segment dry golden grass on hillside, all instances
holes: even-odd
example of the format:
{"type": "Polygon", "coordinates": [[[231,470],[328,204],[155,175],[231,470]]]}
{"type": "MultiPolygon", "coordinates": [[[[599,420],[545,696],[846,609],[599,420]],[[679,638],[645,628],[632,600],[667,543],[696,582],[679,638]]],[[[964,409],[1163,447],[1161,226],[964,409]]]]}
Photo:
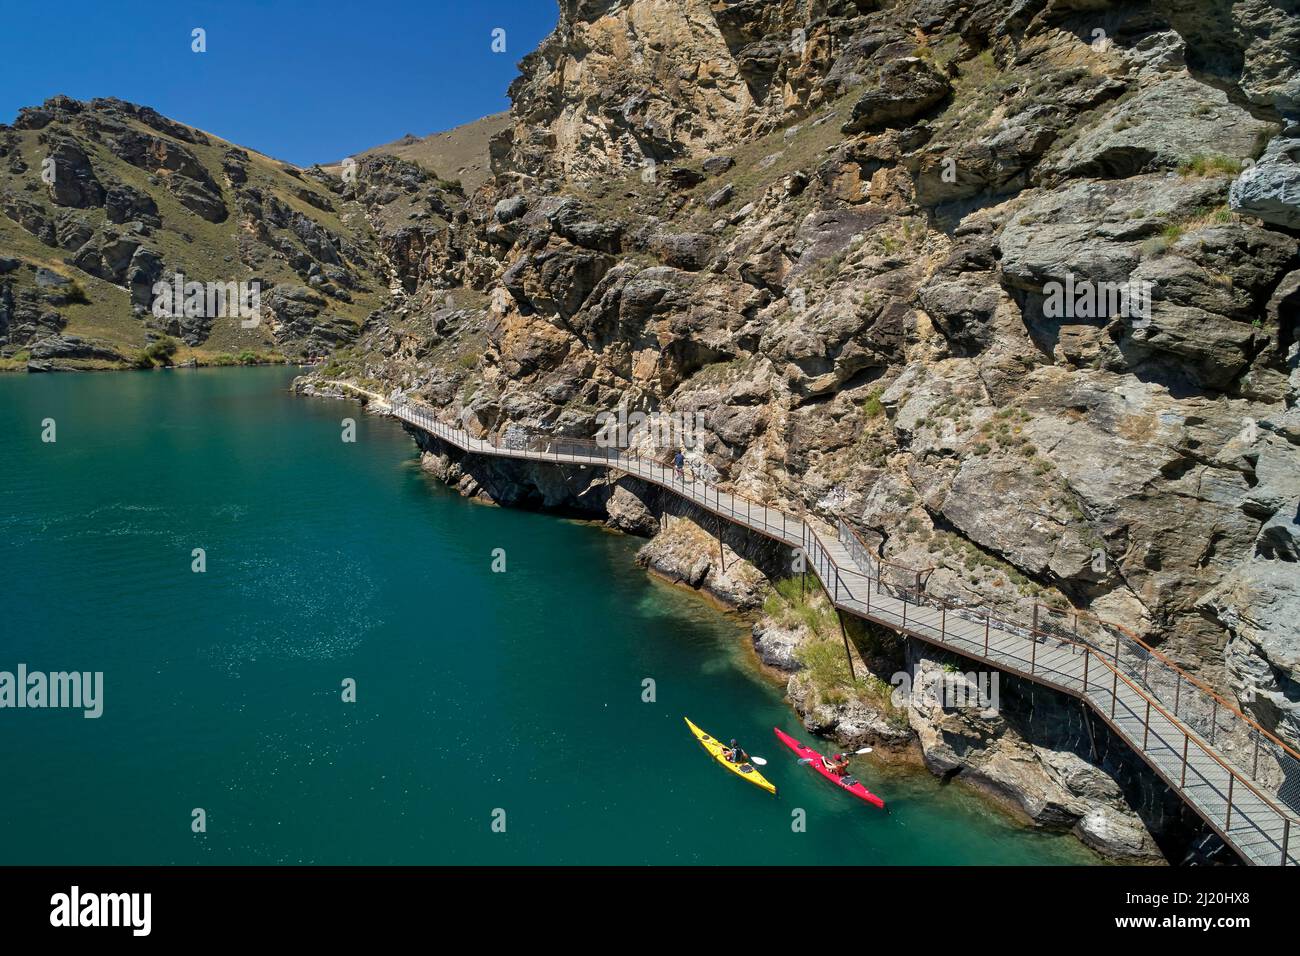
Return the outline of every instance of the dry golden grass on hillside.
{"type": "MultiPolygon", "coordinates": [[[[445,180],[459,181],[467,194],[471,193],[491,176],[489,165],[489,142],[497,133],[511,125],[509,114],[502,112],[441,132],[422,137],[407,136],[389,143],[373,147],[358,154],[354,158],[382,155],[391,155],[415,164],[445,180]]],[[[338,164],[323,167],[332,172],[338,164]]]]}

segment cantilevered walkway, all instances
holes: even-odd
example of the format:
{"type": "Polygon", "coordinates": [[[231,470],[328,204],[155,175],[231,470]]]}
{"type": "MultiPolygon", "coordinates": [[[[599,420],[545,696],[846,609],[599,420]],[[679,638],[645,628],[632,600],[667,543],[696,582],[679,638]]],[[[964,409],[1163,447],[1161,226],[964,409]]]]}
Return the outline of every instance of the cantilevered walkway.
{"type": "Polygon", "coordinates": [[[437,419],[434,409],[403,399],[390,403],[380,399],[394,417],[467,453],[571,466],[594,466],[622,472],[665,489],[723,519],[803,551],[830,599],[840,610],[1080,699],[1121,738],[1249,864],[1296,865],[1300,854],[1300,756],[1193,677],[1130,634],[1099,621],[1064,617],[1047,608],[1036,608],[1034,622],[1019,622],[978,606],[959,605],[927,594],[918,573],[883,561],[842,522],[835,529],[811,515],[795,515],[722,490],[715,483],[679,478],[669,465],[588,440],[538,435],[507,442],[480,439],[437,419]]]}

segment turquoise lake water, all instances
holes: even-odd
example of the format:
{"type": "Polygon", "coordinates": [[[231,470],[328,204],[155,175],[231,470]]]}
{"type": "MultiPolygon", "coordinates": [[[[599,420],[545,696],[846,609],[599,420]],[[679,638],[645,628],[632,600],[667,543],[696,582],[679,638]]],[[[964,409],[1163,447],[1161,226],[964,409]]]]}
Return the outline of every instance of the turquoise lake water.
{"type": "Polygon", "coordinates": [[[633,563],[639,542],[587,524],[467,502],[419,471],[414,443],[394,422],[368,417],[352,404],[296,398],[287,391],[293,370],[265,368],[0,377],[0,576],[7,600],[0,626],[0,671],[103,671],[103,716],[92,720],[73,710],[0,709],[0,864],[968,864],[1091,863],[1096,859],[1071,839],[1020,829],[979,800],[916,770],[884,769],[862,757],[854,771],[889,802],[888,814],[847,799],[776,747],[774,725],[808,740],[775,684],[755,666],[744,624],[694,596],[651,579],[633,563]],[[775,799],[725,772],[689,737],[682,715],[770,760],[766,774],[781,790],[775,799]],[[339,440],[344,416],[358,423],[354,445],[339,440]],[[192,809],[206,810],[207,833],[191,832],[192,809]],[[194,548],[206,549],[206,573],[191,571],[194,548]],[[494,548],[506,549],[507,571],[492,573],[494,548]],[[357,702],[343,703],[341,683],[356,680],[357,702]],[[792,832],[794,809],[806,810],[807,832],[792,832]],[[645,678],[656,681],[657,702],[641,701],[645,678]],[[57,442],[40,440],[45,419],[54,419],[57,442]],[[505,811],[506,832],[491,830],[497,809],[505,811]]]}

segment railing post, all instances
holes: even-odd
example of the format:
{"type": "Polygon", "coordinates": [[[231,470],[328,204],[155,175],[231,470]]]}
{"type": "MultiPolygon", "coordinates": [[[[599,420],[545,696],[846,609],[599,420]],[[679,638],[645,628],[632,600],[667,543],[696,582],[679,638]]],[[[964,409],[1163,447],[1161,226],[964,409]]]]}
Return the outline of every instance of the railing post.
{"type": "Polygon", "coordinates": [[[941,610],[941,639],[946,639],[946,604],[944,604],[941,610]]]}
{"type": "Polygon", "coordinates": [[[851,676],[851,680],[856,681],[856,676],[851,655],[846,629],[844,625],[843,614],[838,609],[836,611],[839,622],[846,653],[846,658],[851,676]]]}
{"type": "Polygon", "coordinates": [[[1184,789],[1186,784],[1187,758],[1188,754],[1189,736],[1185,730],[1184,735],[1184,743],[1182,763],[1182,768],[1180,785],[1180,789],[1184,789]]]}
{"type": "Polygon", "coordinates": [[[902,628],[906,631],[906,625],[907,605],[906,594],[904,590],[903,603],[902,628]]]}
{"type": "Polygon", "coordinates": [[[1151,701],[1147,698],[1144,722],[1143,753],[1145,753],[1148,747],[1149,733],[1149,722],[1151,706],[1151,701]]]}
{"type": "Polygon", "coordinates": [[[1229,785],[1227,798],[1227,802],[1225,824],[1225,831],[1230,831],[1233,791],[1235,780],[1235,774],[1230,772],[1229,785]]]}
{"type": "Polygon", "coordinates": [[[1258,731],[1252,731],[1252,734],[1255,738],[1255,742],[1253,758],[1252,773],[1252,779],[1257,779],[1259,750],[1259,741],[1260,739],[1258,731]]]}
{"type": "Polygon", "coordinates": [[[1281,865],[1286,866],[1288,863],[1288,848],[1290,827],[1291,819],[1287,816],[1284,820],[1284,832],[1282,844],[1282,854],[1281,865]]]}
{"type": "Polygon", "coordinates": [[[986,610],[985,615],[985,625],[984,655],[987,659],[989,655],[990,616],[986,610]]]}
{"type": "Polygon", "coordinates": [[[1083,690],[1086,696],[1088,689],[1088,678],[1091,653],[1090,649],[1086,647],[1084,648],[1085,660],[1085,666],[1083,678],[1083,690]]]}
{"type": "Polygon", "coordinates": [[[1112,721],[1114,719],[1117,700],[1118,670],[1117,666],[1113,673],[1112,701],[1111,714],[1112,721]]]}
{"type": "Polygon", "coordinates": [[[1217,718],[1218,700],[1215,698],[1212,714],[1210,737],[1210,742],[1213,746],[1215,739],[1217,727],[1217,718]]]}
{"type": "Polygon", "coordinates": [[[1031,675],[1035,674],[1036,664],[1036,656],[1037,638],[1031,633],[1031,675]]]}
{"type": "Polygon", "coordinates": [[[1178,711],[1179,707],[1182,676],[1181,671],[1177,676],[1174,709],[1174,716],[1178,718],[1178,711]]]}

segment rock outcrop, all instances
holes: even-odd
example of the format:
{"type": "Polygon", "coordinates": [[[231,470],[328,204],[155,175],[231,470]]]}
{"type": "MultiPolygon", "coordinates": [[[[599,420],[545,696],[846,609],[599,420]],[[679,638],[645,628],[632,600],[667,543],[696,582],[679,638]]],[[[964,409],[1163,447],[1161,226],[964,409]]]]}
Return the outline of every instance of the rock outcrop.
{"type": "Polygon", "coordinates": [[[366,315],[385,298],[384,258],[362,208],[335,206],[343,185],[332,179],[308,180],[302,173],[170,120],[150,109],[110,98],[81,102],[59,95],[37,108],[23,109],[12,126],[0,126],[0,248],[20,263],[0,276],[0,320],[0,366],[32,369],[131,366],[141,348],[167,335],[189,346],[189,357],[212,361],[239,354],[319,355],[355,337],[366,315]],[[179,274],[184,282],[260,289],[264,299],[306,283],[319,296],[309,317],[278,312],[262,316],[207,306],[167,311],[156,308],[155,283],[172,283],[179,274]],[[52,358],[35,359],[33,344],[61,328],[79,331],[85,323],[107,346],[94,354],[71,351],[52,358]],[[40,269],[58,274],[78,293],[73,301],[34,280],[40,269]]]}

